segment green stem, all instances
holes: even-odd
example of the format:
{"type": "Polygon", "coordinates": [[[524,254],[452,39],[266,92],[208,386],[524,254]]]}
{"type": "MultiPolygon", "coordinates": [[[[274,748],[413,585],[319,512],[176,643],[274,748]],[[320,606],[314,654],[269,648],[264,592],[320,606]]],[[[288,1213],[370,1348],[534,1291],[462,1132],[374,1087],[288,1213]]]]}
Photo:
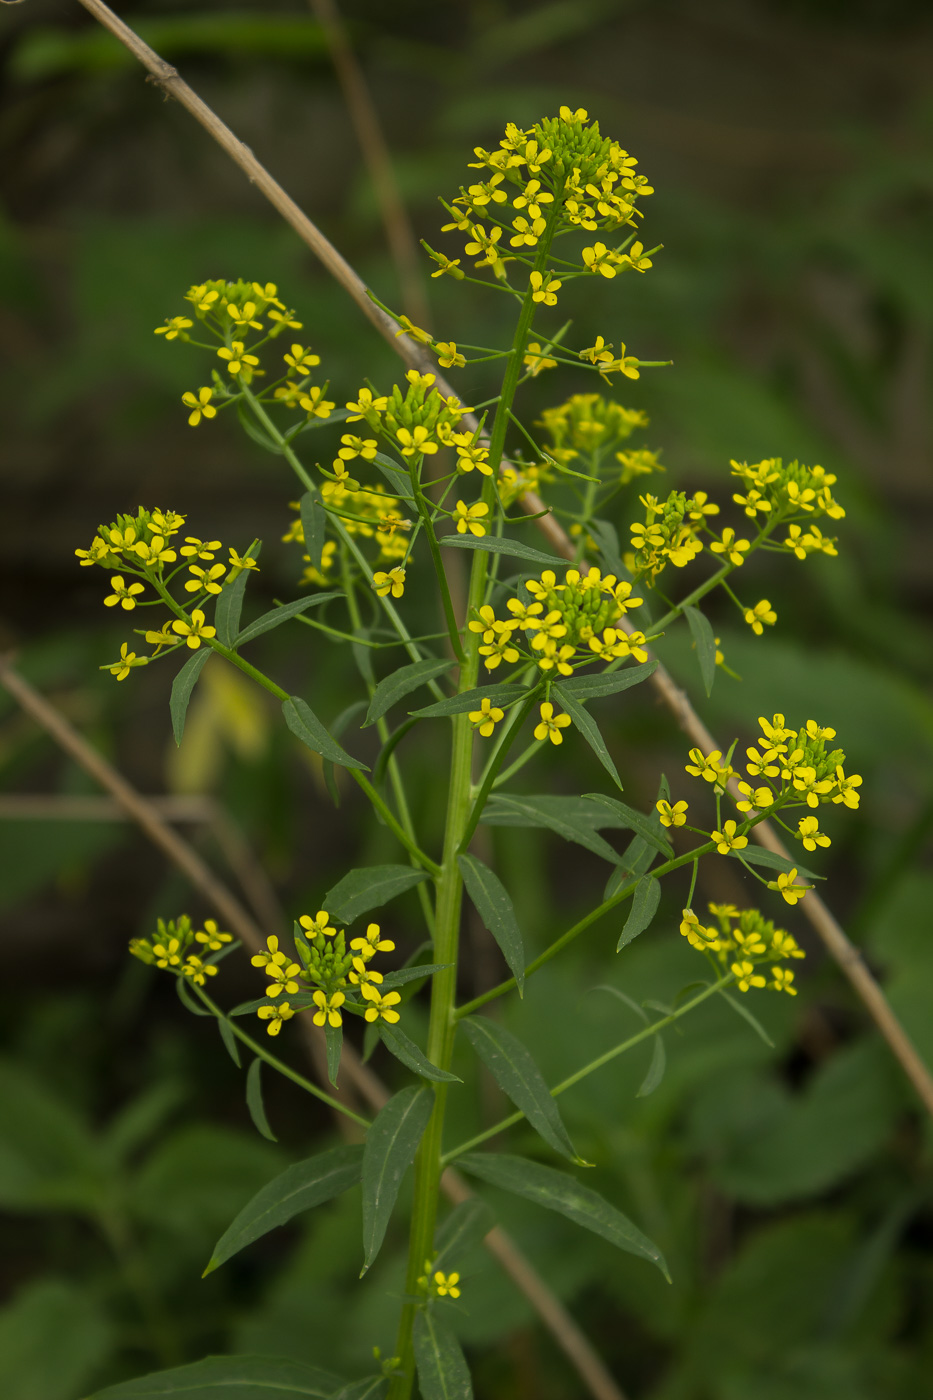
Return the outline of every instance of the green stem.
{"type": "Polygon", "coordinates": [[[358,784],[400,842],[414,859],[435,878],[440,876],[442,868],[426,854],[408,834],[377,790],[372,785],[359,769],[349,769],[350,775],[358,784]]]}
{"type": "Polygon", "coordinates": [[[503,761],[529,713],[539,692],[536,684],[527,699],[516,708],[511,721],[492,759],[488,765],[479,790],[474,799],[461,842],[460,851],[465,852],[482,815],[487,800],[503,761]]]}
{"type": "MultiPolygon", "coordinates": [[[[551,1096],[555,1098],[614,1059],[653,1036],[685,1015],[711,996],[735,980],[734,974],[728,973],[712,984],[678,1010],[645,1028],[580,1069],[550,1090],[551,1096]]],[[[442,1166],[446,1167],[459,1157],[522,1120],[526,1116],[519,1110],[448,1152],[442,1157],[442,1166]]]]}
{"type": "Polygon", "coordinates": [[[462,665],[465,659],[445,571],[431,516],[431,510],[423,492],[416,468],[412,466],[410,477],[418,510],[422,521],[441,595],[451,646],[457,660],[462,665]]]}

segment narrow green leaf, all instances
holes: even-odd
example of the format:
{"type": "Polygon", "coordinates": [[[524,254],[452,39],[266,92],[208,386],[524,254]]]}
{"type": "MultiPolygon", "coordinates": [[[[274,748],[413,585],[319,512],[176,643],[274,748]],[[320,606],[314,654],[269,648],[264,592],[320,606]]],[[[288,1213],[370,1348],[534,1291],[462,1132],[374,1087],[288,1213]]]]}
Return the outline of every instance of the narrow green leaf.
{"type": "Polygon", "coordinates": [[[407,501],[413,502],[414,498],[411,488],[411,481],[409,471],[391,458],[384,454],[377,452],[372,460],[389,484],[393,494],[407,501]]]}
{"type": "Polygon", "coordinates": [[[657,1088],[663,1077],[666,1066],[666,1053],[664,1043],[660,1034],[655,1034],[652,1055],[648,1070],[642,1083],[635,1097],[647,1097],[657,1088]]]}
{"type": "Polygon", "coordinates": [[[586,795],[592,800],[606,806],[616,813],[628,829],[635,831],[640,838],[669,860],[674,853],[669,841],[661,834],[660,821],[655,825],[654,816],[646,816],[615,798],[607,795],[594,793],[586,795]]]}
{"type": "Polygon", "coordinates": [[[448,969],[452,964],[420,964],[402,968],[387,974],[380,985],[383,990],[395,989],[417,980],[424,980],[437,972],[448,969]]]}
{"type": "Polygon", "coordinates": [[[178,975],[175,982],[176,990],[179,999],[190,1013],[202,1017],[210,1017],[214,1014],[202,1006],[195,1000],[184,976],[178,975]]]}
{"type": "Polygon", "coordinates": [[[379,682],[371,699],[365,721],[361,727],[365,728],[374,723],[402,698],[421,686],[441,676],[454,665],[453,660],[426,659],[403,666],[379,682]]]}
{"type": "MultiPolygon", "coordinates": [[[[639,877],[649,869],[656,857],[657,849],[639,836],[635,836],[621,854],[619,867],[610,877],[605,888],[603,898],[608,901],[625,888],[637,883],[639,877]]],[[[655,805],[648,820],[652,832],[661,836],[663,830],[659,814],[655,805]]],[[[662,774],[656,800],[670,800],[670,791],[666,776],[662,774]]]]}
{"type": "Polygon", "coordinates": [[[339,1377],[304,1363],[290,1359],[251,1355],[236,1356],[212,1356],[195,1363],[154,1373],[110,1386],[96,1392],[86,1400],[161,1400],[165,1397],[177,1397],[181,1400],[196,1400],[201,1396],[214,1400],[235,1396],[237,1400],[281,1400],[285,1397],[300,1397],[304,1400],[329,1400],[342,1383],[339,1377]]]}
{"type": "Polygon", "coordinates": [[[349,755],[333,738],[303,699],[292,696],[283,703],[283,713],[287,726],[298,739],[314,752],[344,767],[368,771],[367,765],[349,755]]]}
{"type": "Polygon", "coordinates": [[[514,540],[489,536],[478,538],[469,535],[449,534],[438,540],[441,545],[498,554],[528,562],[542,565],[552,568],[567,568],[569,563],[566,559],[543,552],[514,540]]]}
{"type": "Polygon", "coordinates": [[[530,1053],[520,1040],[496,1022],[484,1017],[470,1017],[460,1023],[474,1049],[503,1091],[522,1112],[534,1128],[554,1150],[578,1165],[584,1165],[574,1147],[546,1083],[530,1053]]]}
{"type": "Polygon", "coordinates": [[[617,864],[621,858],[611,845],[596,834],[594,827],[620,827],[624,824],[606,809],[587,798],[577,797],[568,798],[544,796],[529,797],[504,793],[492,795],[483,813],[482,822],[488,825],[504,825],[548,828],[564,839],[579,844],[604,859],[617,864]],[[603,820],[601,813],[610,819],[603,820]]]}
{"type": "Polygon", "coordinates": [[[626,580],[629,576],[621,557],[619,539],[615,526],[609,521],[594,519],[587,523],[586,531],[595,541],[604,562],[612,573],[626,580]]]}
{"type": "Polygon", "coordinates": [[[561,680],[561,688],[581,702],[618,693],[640,684],[651,676],[657,668],[658,662],[653,661],[622,669],[618,671],[599,674],[575,676],[561,680]]]}
{"type": "Polygon", "coordinates": [[[380,1374],[349,1383],[331,1396],[329,1400],[381,1400],[387,1393],[389,1382],[388,1378],[380,1374]]]}
{"type": "Polygon", "coordinates": [[[238,1041],[232,1030],[228,1021],[223,1017],[218,1017],[217,1022],[222,1041],[227,1051],[234,1063],[238,1068],[242,1067],[238,1041]]]}
{"type": "MultiPolygon", "coordinates": [[[[216,602],[214,616],[214,624],[217,630],[217,639],[221,644],[230,648],[234,646],[238,632],[245,591],[250,575],[251,570],[244,570],[231,582],[226,582],[216,602]]],[[[246,557],[258,559],[261,548],[261,541],[255,540],[246,552],[246,557]]]]}
{"type": "Polygon", "coordinates": [[[743,1002],[732,996],[724,990],[720,990],[720,994],[735,1012],[746,1021],[763,1042],[771,1049],[775,1048],[774,1042],[759,1021],[743,1002]]]}
{"type": "MultiPolygon", "coordinates": [[[[354,718],[365,712],[367,705],[366,700],[354,702],[341,711],[332,724],[330,730],[332,738],[339,739],[343,731],[354,718]]],[[[336,808],[340,807],[340,794],[336,779],[335,765],[330,759],[324,759],[322,763],[322,770],[326,786],[336,808]]]]}
{"type": "Polygon", "coordinates": [[[565,691],[562,685],[552,682],[551,693],[555,695],[571,718],[575,726],[581,733],[607,772],[621,791],[623,788],[617,771],[596,723],[570,692],[565,691]]]}
{"type": "Polygon", "coordinates": [[[616,952],[620,951],[649,927],[657,910],[661,894],[660,882],[654,877],[646,876],[641,879],[636,887],[630,912],[618,941],[616,952]]]}
{"type": "Polygon", "coordinates": [[[217,1243],[205,1272],[205,1276],[249,1244],[304,1211],[335,1197],[360,1182],[363,1148],[359,1144],[335,1148],[290,1166],[259,1191],[239,1213],[217,1243]]]}
{"type": "Polygon", "coordinates": [[[325,539],[326,514],[318,493],[308,491],[300,498],[299,507],[304,543],[308,553],[311,566],[320,572],[322,568],[322,556],[325,539]]]}
{"type": "Polygon", "coordinates": [[[416,718],[429,718],[447,716],[481,708],[483,698],[488,698],[491,705],[499,706],[526,699],[530,693],[525,687],[506,683],[479,687],[456,695],[409,713],[416,718]]]}
{"type": "Polygon", "coordinates": [[[583,1186],[569,1175],[525,1158],[499,1153],[474,1153],[458,1158],[458,1167],[496,1187],[513,1193],[560,1214],[601,1236],[619,1248],[649,1260],[659,1268],[670,1283],[670,1277],[666,1263],[659,1249],[625,1216],[592,1189],[583,1186]]]}
{"type": "Polygon", "coordinates": [[[277,607],[262,615],[238,634],[236,642],[238,648],[280,625],[295,616],[334,598],[345,596],[338,589],[326,592],[314,594],[277,607]]]}
{"type": "Polygon", "coordinates": [[[415,1314],[412,1340],[422,1400],[472,1400],[473,1390],[469,1369],[459,1343],[451,1330],[435,1311],[421,1308],[415,1314]]]}
{"type": "Polygon", "coordinates": [[[748,863],[787,873],[792,869],[796,869],[800,875],[809,880],[816,879],[822,880],[827,877],[818,875],[793,858],[789,858],[761,847],[751,845],[739,851],[733,850],[729,851],[730,856],[748,863]]]}
{"type": "Polygon", "coordinates": [[[432,1112],[434,1096],[433,1091],[424,1086],[410,1086],[400,1091],[386,1103],[368,1129],[364,1149],[362,1169],[362,1203],[364,1264],[360,1277],[369,1269],[381,1246],[404,1174],[413,1159],[432,1112]]]}
{"type": "Polygon", "coordinates": [[[457,858],[466,889],[484,924],[496,941],[515,980],[520,996],[524,994],[525,959],[522,936],[509,895],[496,875],[475,856],[461,854],[457,858]]]}
{"type": "Polygon", "coordinates": [[[266,450],[274,455],[280,455],[282,449],[255,420],[242,399],[237,402],[237,413],[241,426],[250,438],[266,450]]]}
{"type": "Polygon", "coordinates": [[[716,644],[713,628],[702,612],[694,606],[685,606],[682,610],[687,620],[696,648],[701,676],[707,696],[711,695],[716,673],[716,644]]]}
{"type": "Polygon", "coordinates": [[[418,722],[416,718],[408,716],[389,736],[380,751],[373,769],[372,781],[374,786],[380,787],[384,781],[387,767],[397,745],[418,722]]]}
{"type": "Polygon", "coordinates": [[[324,897],[321,907],[327,910],[332,919],[348,924],[369,910],[386,902],[427,879],[427,872],[399,864],[388,864],[350,870],[324,897]]]}
{"type": "Polygon", "coordinates": [[[496,1223],[493,1214],[487,1203],[474,1196],[462,1202],[454,1208],[439,1227],[435,1237],[436,1256],[433,1265],[434,1269],[447,1271],[452,1267],[457,1267],[464,1256],[482,1241],[496,1223]]]}
{"type": "Polygon", "coordinates": [[[180,745],[184,731],[187,708],[194,688],[205,665],[212,655],[211,649],[206,646],[199,649],[188,659],[175,678],[172,688],[170,700],[170,714],[176,744],[180,745]]]}
{"type": "Polygon", "coordinates": [[[261,1082],[262,1060],[257,1056],[252,1062],[247,1073],[246,1088],[246,1102],[254,1125],[261,1134],[270,1141],[277,1142],[277,1137],[273,1133],[266,1117],[263,1100],[261,1082]]]}
{"type": "Polygon", "coordinates": [[[459,1077],[439,1068],[428,1060],[416,1043],[397,1027],[381,1021],[378,1028],[378,1033],[389,1050],[405,1066],[423,1078],[437,1082],[462,1082],[459,1077]]]}
{"type": "Polygon", "coordinates": [[[626,994],[616,987],[609,984],[600,984],[591,989],[608,992],[624,1003],[627,1007],[635,1013],[644,1024],[649,1024],[649,1018],[642,1006],[641,1006],[626,994]]]}
{"type": "Polygon", "coordinates": [[[342,1026],[332,1026],[328,1021],[325,1025],[325,1034],[328,1076],[331,1084],[336,1088],[342,1052],[342,1041],[343,1037],[342,1026]]]}
{"type": "MultiPolygon", "coordinates": [[[[283,435],[291,442],[296,437],[307,432],[328,428],[349,418],[350,414],[348,409],[334,409],[324,418],[313,416],[305,422],[298,424],[283,435]]],[[[263,16],[263,23],[265,23],[267,16],[263,16]]]]}

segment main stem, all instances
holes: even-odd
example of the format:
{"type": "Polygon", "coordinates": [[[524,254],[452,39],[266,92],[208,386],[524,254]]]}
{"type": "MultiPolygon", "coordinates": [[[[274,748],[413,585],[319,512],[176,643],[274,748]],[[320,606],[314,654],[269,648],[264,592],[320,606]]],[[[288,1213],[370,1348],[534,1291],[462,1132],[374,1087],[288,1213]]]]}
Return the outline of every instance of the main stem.
{"type": "MultiPolygon", "coordinates": [[[[438,876],[434,960],[450,966],[433,976],[426,1057],[442,1069],[450,1068],[457,1020],[454,1016],[462,886],[457,856],[462,847],[471,809],[473,730],[466,712],[453,717],[450,781],[441,872],[438,876]]],[[[415,1160],[414,1197],[405,1292],[411,1297],[418,1295],[418,1282],[433,1251],[439,1189],[447,1083],[436,1083],[434,1108],[415,1160]]],[[[493,473],[484,481],[483,498],[492,510],[496,499],[495,482],[503,452],[510,411],[518,384],[524,351],[535,311],[530,287],[524,298],[501,391],[489,443],[489,464],[493,473]]],[[[407,1301],[402,1307],[396,1349],[400,1367],[389,1385],[388,1400],[409,1400],[414,1378],[412,1335],[416,1304],[407,1301]]],[[[478,676],[480,635],[467,630],[464,619],[464,659],[460,669],[459,693],[475,688],[478,676]]],[[[471,570],[467,618],[481,607],[485,598],[489,556],[483,551],[475,551],[471,570]]],[[[554,227],[550,223],[536,256],[535,270],[544,271],[554,227]]]]}

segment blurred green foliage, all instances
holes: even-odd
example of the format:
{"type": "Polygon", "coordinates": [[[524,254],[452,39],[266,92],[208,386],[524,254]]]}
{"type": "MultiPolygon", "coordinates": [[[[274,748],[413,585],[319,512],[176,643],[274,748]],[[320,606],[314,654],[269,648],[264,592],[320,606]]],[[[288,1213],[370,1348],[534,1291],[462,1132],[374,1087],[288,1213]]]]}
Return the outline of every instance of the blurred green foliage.
{"type": "MultiPolygon", "coordinates": [[[[671,481],[725,499],[728,459],[801,456],[838,473],[840,557],[756,575],[780,615],[775,636],[753,639],[724,612],[712,617],[740,684],[721,676],[707,702],[685,628],[663,640],[661,654],[717,736],[748,741],[758,713],[814,716],[835,727],[864,783],[862,808],[820,863],[830,904],[861,943],[920,1050],[933,1063],[931,943],[933,478],[928,410],[933,334],[932,24],[927,5],[754,0],[700,11],[683,0],[543,4],[485,0],[449,7],[348,0],[343,9],[372,87],[418,232],[437,245],[437,195],[456,189],[470,148],[563,102],[585,104],[653,177],[652,233],[666,245],[651,274],[629,286],[622,335],[633,354],[676,362],[628,387],[628,404],[647,410],[671,481]]],[[[277,280],[300,309],[339,401],[365,378],[386,384],[398,363],[239,174],[80,10],[34,0],[4,9],[0,191],[0,319],[5,347],[0,642],[19,649],[22,668],[144,791],[213,791],[247,835],[290,914],[311,907],[345,867],[396,857],[385,830],[360,826],[348,792],[336,820],[318,769],[304,763],[265,705],[219,683],[198,692],[182,750],[169,751],[168,675],[154,666],[119,688],[95,669],[115,651],[98,584],[72,558],[100,520],[144,501],[187,510],[193,529],[243,544],[266,538],[255,607],[297,591],[297,553],[279,547],[290,484],[274,462],[224,425],[191,434],[178,401],[195,363],[151,335],[188,284],[216,274],[277,280]]],[[[403,1242],[394,1238],[360,1287],[354,1193],[199,1280],[218,1233],[272,1170],[325,1144],[333,1127],[285,1085],[265,1088],[280,1148],[254,1134],[224,1047],[123,953],[156,915],[199,904],[136,833],[111,823],[19,822],[0,820],[0,879],[8,1056],[0,1071],[0,1207],[5,1212],[0,1384],[5,1400],[74,1400],[96,1384],[225,1347],[290,1355],[351,1373],[389,1343],[403,1242]]],[[[913,1400],[925,1392],[933,1356],[929,1126],[834,965],[826,963],[798,914],[788,920],[810,954],[799,998],[755,1006],[777,1048],[771,1051],[725,1006],[706,1006],[668,1039],[668,1071],[653,1096],[637,1099],[649,1052],[620,1060],[561,1102],[569,1128],[603,1188],[657,1240],[673,1266],[674,1288],[556,1218],[510,1203],[518,1241],[583,1323],[630,1396],[665,1400],[913,1400]]],[[[120,12],[202,92],[388,301],[398,295],[370,189],[318,29],[300,2],[270,6],[124,5],[120,12]]],[[[484,1396],[565,1400],[580,1385],[493,1260],[479,1250],[467,1264],[459,1326],[484,1396]]],[[[505,828],[491,834],[498,866],[539,948],[582,908],[604,872],[582,851],[568,867],[550,835],[505,828]]],[[[594,993],[568,1006],[561,972],[506,1012],[548,1077],[611,1044],[635,1022],[615,998],[594,993]]],[[[673,896],[650,936],[612,960],[618,928],[596,928],[566,976],[616,985],[632,998],[673,998],[696,967],[675,931],[673,896]]],[[[646,807],[663,767],[680,798],[685,745],[664,713],[637,690],[617,726],[600,702],[629,801],[646,807]]],[[[0,781],[5,792],[89,793],[91,785],[0,695],[0,781]]],[[[284,631],[266,638],[265,660],[330,721],[344,706],[355,675],[345,653],[284,631]]],[[[445,282],[429,284],[434,326],[467,342],[497,312],[445,282]]],[[[444,755],[427,743],[411,754],[417,819],[428,828],[443,808],[435,776],[444,755]]],[[[481,929],[471,928],[470,996],[497,978],[499,965],[481,929]]],[[[469,1134],[500,1115],[495,1091],[482,1082],[452,1130],[469,1134]]],[[[386,914],[402,953],[415,948],[413,895],[386,914]]],[[[556,373],[528,386],[537,408],[581,387],[556,373]]],[[[724,871],[703,897],[743,901],[741,876],[724,871]]],[[[252,994],[248,971],[224,964],[231,999],[252,994]]],[[[209,832],[190,834],[235,884],[209,832]]],[[[599,286],[579,320],[601,331],[599,286]]],[[[598,782],[591,755],[581,752],[581,792],[598,782]]]]}

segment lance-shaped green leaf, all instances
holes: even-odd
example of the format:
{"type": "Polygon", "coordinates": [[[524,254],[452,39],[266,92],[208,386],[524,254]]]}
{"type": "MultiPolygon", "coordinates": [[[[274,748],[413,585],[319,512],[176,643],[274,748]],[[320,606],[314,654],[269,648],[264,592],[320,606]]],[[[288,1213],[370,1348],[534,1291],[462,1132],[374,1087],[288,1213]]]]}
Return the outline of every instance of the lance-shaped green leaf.
{"type": "Polygon", "coordinates": [[[414,717],[421,718],[441,717],[480,709],[483,699],[488,699],[491,705],[501,706],[528,698],[529,691],[524,687],[512,684],[503,684],[484,686],[467,691],[409,713],[414,717]]]}
{"type": "Polygon", "coordinates": [[[421,686],[441,676],[453,666],[453,660],[426,659],[403,666],[379,682],[372,696],[364,724],[364,728],[374,723],[402,698],[421,686]]]}
{"type": "Polygon", "coordinates": [[[342,1025],[333,1026],[328,1019],[325,1025],[325,1032],[326,1054],[329,1082],[335,1087],[337,1086],[338,1074],[341,1061],[343,1036],[342,1025]]]}
{"type": "Polygon", "coordinates": [[[307,491],[301,498],[299,504],[300,517],[305,545],[311,566],[320,572],[323,566],[322,557],[325,540],[326,514],[319,493],[307,491]]]}
{"type": "Polygon", "coordinates": [[[586,532],[592,536],[604,561],[613,574],[624,579],[629,577],[621,558],[618,534],[614,525],[608,521],[593,519],[587,523],[586,532]]]}
{"type": "Polygon", "coordinates": [[[749,1024],[757,1036],[771,1049],[775,1048],[774,1042],[760,1022],[742,1001],[730,995],[722,988],[719,993],[723,998],[736,1013],[749,1024]]]}
{"type": "Polygon", "coordinates": [[[422,1400],[472,1400],[473,1390],[469,1369],[459,1343],[451,1330],[435,1311],[421,1308],[415,1313],[412,1340],[422,1400]]]}
{"type": "MultiPolygon", "coordinates": [[[[218,640],[222,645],[233,648],[238,633],[245,590],[252,570],[244,569],[231,581],[227,581],[216,601],[214,619],[218,640]]],[[[246,557],[258,559],[262,544],[257,540],[252,543],[246,553],[246,557]]]]}
{"type": "Polygon", "coordinates": [[[624,1215],[593,1190],[582,1185],[570,1175],[522,1157],[498,1153],[473,1153],[457,1158],[458,1167],[496,1187],[510,1192],[563,1215],[577,1224],[596,1233],[621,1249],[647,1259],[659,1268],[667,1280],[671,1281],[665,1260],[659,1249],[624,1215]]]}
{"type": "Polygon", "coordinates": [[[408,469],[384,454],[377,452],[372,460],[390,485],[393,494],[412,503],[415,499],[411,489],[411,481],[408,469]]]}
{"type": "Polygon", "coordinates": [[[572,694],[556,683],[552,683],[551,692],[560,702],[564,709],[571,717],[575,726],[587,741],[599,761],[621,791],[621,781],[598,727],[592,718],[572,694]]]}
{"type": "Polygon", "coordinates": [[[284,702],[282,708],[286,724],[292,732],[306,747],[337,764],[348,768],[368,771],[367,765],[349,755],[333,738],[305,701],[298,697],[291,696],[284,702]]]}
{"type": "Polygon", "coordinates": [[[362,914],[384,903],[427,879],[427,872],[399,864],[387,864],[352,870],[327,892],[321,906],[336,920],[349,924],[362,914]]]}
{"type": "Polygon", "coordinates": [[[510,897],[498,877],[475,856],[462,854],[456,857],[466,888],[485,926],[495,939],[515,980],[520,997],[523,993],[525,970],[525,958],[522,938],[510,897]]]}
{"type": "Polygon", "coordinates": [[[606,808],[592,802],[590,798],[515,795],[502,793],[493,795],[484,810],[482,820],[486,825],[506,825],[548,828],[564,839],[581,845],[602,858],[617,864],[621,858],[618,852],[596,833],[596,827],[620,827],[624,824],[606,808]]]}
{"type": "Polygon", "coordinates": [[[431,1115],[433,1104],[433,1091],[425,1087],[410,1086],[396,1094],[386,1103],[368,1129],[364,1149],[362,1171],[362,1204],[364,1263],[361,1276],[369,1269],[381,1246],[404,1174],[411,1163],[431,1115]]]}
{"type": "Polygon", "coordinates": [[[278,1141],[270,1126],[265,1112],[262,1091],[261,1078],[262,1060],[257,1056],[253,1060],[247,1073],[246,1086],[246,1100],[248,1109],[254,1125],[261,1134],[269,1140],[274,1142],[278,1141]]]}
{"type": "Polygon", "coordinates": [[[397,1027],[390,1025],[383,1021],[379,1023],[378,1032],[386,1046],[405,1066],[423,1078],[436,1082],[462,1082],[458,1076],[441,1069],[428,1060],[416,1043],[397,1027]]]}
{"type": "Polygon", "coordinates": [[[748,863],[788,873],[795,868],[800,875],[808,879],[826,879],[803,865],[797,860],[761,847],[750,845],[740,851],[730,850],[729,855],[748,863]]]}
{"type": "Polygon", "coordinates": [[[252,1355],[212,1356],[195,1363],[161,1371],[110,1386],[96,1392],[86,1400],[164,1400],[165,1396],[182,1400],[222,1400],[235,1396],[237,1400],[286,1400],[290,1397],[299,1397],[303,1400],[329,1400],[343,1383],[339,1377],[303,1362],[290,1359],[252,1355]]]}
{"type": "Polygon", "coordinates": [[[240,399],[237,403],[237,414],[241,425],[249,437],[259,445],[269,452],[275,455],[280,455],[282,451],[281,447],[265,430],[256,420],[244,401],[240,399]]]}
{"type": "Polygon", "coordinates": [[[458,1204],[444,1220],[438,1229],[435,1238],[436,1255],[432,1268],[446,1271],[452,1267],[457,1267],[464,1256],[482,1241],[495,1224],[495,1218],[487,1203],[474,1196],[458,1204]]]}
{"type": "MultiPolygon", "coordinates": [[[[609,878],[603,896],[605,900],[612,898],[623,889],[635,885],[640,877],[646,872],[655,860],[657,853],[656,847],[636,835],[621,854],[619,866],[609,878]]],[[[670,791],[666,776],[662,774],[656,800],[670,800],[670,791]]],[[[663,831],[656,805],[648,820],[653,833],[660,835],[663,831]]]]}
{"type": "Polygon", "coordinates": [[[625,827],[636,832],[640,839],[670,860],[674,853],[669,841],[661,834],[659,821],[655,824],[654,818],[639,812],[615,798],[607,795],[594,793],[586,795],[592,800],[605,806],[616,813],[625,827]]]}
{"type": "Polygon", "coordinates": [[[208,646],[197,650],[188,660],[178,673],[173,683],[170,700],[170,714],[176,744],[180,745],[183,735],[188,705],[194,688],[205,665],[213,653],[208,646]]]}
{"type": "Polygon", "coordinates": [[[620,951],[649,927],[657,910],[661,894],[660,883],[655,877],[646,876],[641,879],[636,887],[630,912],[618,941],[616,952],[620,951]]]}
{"type": "Polygon", "coordinates": [[[488,536],[477,538],[468,535],[451,534],[441,537],[439,543],[445,546],[498,554],[524,561],[553,568],[565,568],[569,565],[566,559],[545,553],[515,540],[488,536]]]}
{"type": "Polygon", "coordinates": [[[238,1042],[227,1019],[221,1015],[217,1020],[218,1029],[225,1047],[232,1060],[239,1069],[242,1065],[238,1042]]]}
{"type": "Polygon", "coordinates": [[[554,1150],[578,1165],[586,1165],[576,1152],[561,1118],[555,1101],[531,1054],[520,1040],[496,1022],[484,1017],[465,1018],[460,1024],[474,1049],[503,1091],[521,1111],[536,1130],[554,1150]]]}
{"type": "Polygon", "coordinates": [[[424,980],[437,972],[448,969],[453,964],[418,964],[401,968],[385,975],[380,986],[383,990],[391,990],[418,980],[424,980]]]}
{"type": "Polygon", "coordinates": [[[642,1083],[637,1092],[636,1097],[645,1097],[651,1094],[659,1085],[663,1077],[666,1066],[666,1053],[664,1043],[660,1034],[655,1034],[652,1056],[648,1070],[642,1083]]]}
{"type": "Polygon", "coordinates": [[[561,681],[561,689],[581,702],[618,693],[640,684],[651,676],[657,668],[659,662],[651,661],[614,672],[570,677],[561,681]]]}
{"type": "Polygon", "coordinates": [[[368,1377],[349,1383],[331,1396],[329,1400],[382,1400],[387,1393],[389,1382],[388,1378],[380,1374],[368,1377]]]}
{"type": "Polygon", "coordinates": [[[702,612],[694,606],[684,606],[682,610],[687,620],[696,648],[701,676],[707,696],[711,695],[716,673],[716,643],[713,628],[702,612]]]}
{"type": "Polygon", "coordinates": [[[334,598],[344,596],[340,590],[334,590],[328,592],[315,594],[275,608],[261,616],[239,633],[236,642],[237,648],[280,625],[295,616],[334,598]]]}
{"type": "Polygon", "coordinates": [[[335,1197],[360,1182],[363,1148],[359,1144],[335,1148],[290,1166],[259,1191],[239,1213],[214,1247],[205,1276],[252,1242],[287,1222],[300,1213],[335,1197]]]}

